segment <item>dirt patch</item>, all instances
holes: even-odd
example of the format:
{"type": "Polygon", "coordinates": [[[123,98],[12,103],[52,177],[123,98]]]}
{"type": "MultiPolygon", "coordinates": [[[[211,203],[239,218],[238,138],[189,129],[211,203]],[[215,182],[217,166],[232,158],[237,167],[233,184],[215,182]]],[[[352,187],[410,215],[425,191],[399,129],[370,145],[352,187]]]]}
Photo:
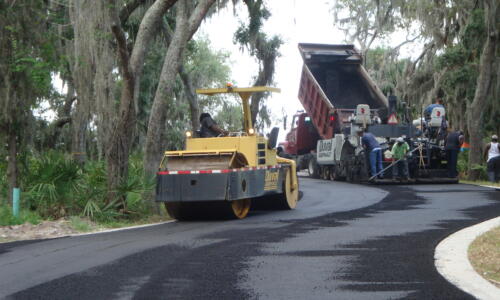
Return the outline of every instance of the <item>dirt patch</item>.
{"type": "Polygon", "coordinates": [[[75,234],[99,232],[111,229],[116,229],[143,225],[160,223],[172,220],[167,216],[160,216],[154,215],[143,219],[131,222],[130,221],[114,222],[104,224],[99,224],[83,217],[73,216],[68,219],[63,218],[55,221],[44,221],[38,225],[34,225],[30,223],[26,223],[21,225],[0,226],[0,243],[27,240],[35,240],[62,237],[75,234]]]}
{"type": "Polygon", "coordinates": [[[0,242],[9,242],[19,240],[28,240],[52,238],[60,237],[78,233],[78,231],[73,228],[68,220],[61,219],[54,221],[44,221],[37,225],[27,223],[20,225],[4,226],[0,227],[0,242]]]}
{"type": "Polygon", "coordinates": [[[469,248],[469,259],[476,272],[500,288],[500,226],[493,229],[476,238],[469,248]]]}

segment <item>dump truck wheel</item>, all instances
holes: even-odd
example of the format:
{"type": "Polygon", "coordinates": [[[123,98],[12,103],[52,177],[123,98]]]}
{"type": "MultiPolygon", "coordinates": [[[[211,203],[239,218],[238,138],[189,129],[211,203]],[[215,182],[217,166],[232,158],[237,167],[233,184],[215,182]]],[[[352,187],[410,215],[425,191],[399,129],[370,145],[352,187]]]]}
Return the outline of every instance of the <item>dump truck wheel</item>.
{"type": "Polygon", "coordinates": [[[330,170],[328,166],[323,166],[322,171],[322,179],[327,180],[329,180],[330,176],[330,170]]]}
{"type": "Polygon", "coordinates": [[[227,203],[227,207],[228,213],[227,217],[233,219],[242,219],[246,217],[250,209],[251,205],[251,199],[249,198],[247,199],[236,200],[228,202],[227,203]]]}
{"type": "Polygon", "coordinates": [[[283,193],[279,195],[278,199],[278,203],[277,203],[281,209],[286,209],[290,210],[295,208],[297,204],[298,200],[298,187],[294,189],[292,189],[292,173],[290,169],[287,169],[286,172],[285,179],[283,183],[283,193]]]}
{"type": "Polygon", "coordinates": [[[334,181],[336,180],[336,176],[337,170],[336,172],[335,167],[331,166],[333,167],[330,167],[329,178],[329,180],[334,181]]]}
{"type": "Polygon", "coordinates": [[[316,159],[314,157],[310,159],[308,165],[308,173],[310,177],[317,179],[320,177],[319,174],[319,167],[316,163],[316,159]]]}

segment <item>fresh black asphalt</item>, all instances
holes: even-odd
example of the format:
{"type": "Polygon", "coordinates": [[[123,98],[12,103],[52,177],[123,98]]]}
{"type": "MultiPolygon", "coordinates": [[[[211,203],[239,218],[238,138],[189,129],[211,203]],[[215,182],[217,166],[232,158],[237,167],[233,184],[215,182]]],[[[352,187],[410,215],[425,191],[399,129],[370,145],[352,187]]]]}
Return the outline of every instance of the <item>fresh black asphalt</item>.
{"type": "Polygon", "coordinates": [[[469,185],[429,185],[373,187],[300,178],[303,197],[295,211],[256,211],[241,221],[172,223],[140,229],[94,235],[15,244],[0,244],[0,296],[15,299],[472,299],[439,275],[434,266],[434,248],[446,236],[465,227],[500,215],[500,192],[469,185]]]}

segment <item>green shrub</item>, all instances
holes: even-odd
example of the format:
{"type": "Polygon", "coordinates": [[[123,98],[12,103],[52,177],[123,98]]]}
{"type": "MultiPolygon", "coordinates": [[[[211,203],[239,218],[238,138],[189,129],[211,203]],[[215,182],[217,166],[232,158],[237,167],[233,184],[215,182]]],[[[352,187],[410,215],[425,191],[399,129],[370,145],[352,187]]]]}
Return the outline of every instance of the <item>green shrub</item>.
{"type": "MultiPolygon", "coordinates": [[[[37,155],[31,155],[27,156],[21,176],[23,192],[21,198],[21,208],[35,210],[40,217],[56,219],[67,216],[84,216],[96,221],[103,222],[127,221],[133,219],[138,219],[151,214],[150,204],[145,202],[142,197],[153,191],[154,185],[154,179],[144,180],[144,169],[142,163],[142,156],[138,154],[132,155],[129,162],[129,177],[116,189],[117,198],[110,202],[107,201],[107,181],[108,177],[104,161],[89,161],[82,167],[73,161],[70,156],[62,152],[52,151],[37,155]],[[126,203],[121,201],[125,195],[126,203]]],[[[6,224],[17,223],[22,221],[11,220],[6,212],[2,217],[6,224]]],[[[0,176],[5,176],[2,166],[0,163],[0,176]]]]}
{"type": "Polygon", "coordinates": [[[50,151],[38,157],[32,157],[29,161],[28,171],[23,178],[25,190],[26,190],[24,199],[30,207],[36,209],[37,212],[44,217],[58,218],[75,212],[74,201],[74,196],[77,191],[77,179],[81,174],[81,170],[77,163],[76,163],[62,153],[54,151],[50,151]]]}
{"type": "Polygon", "coordinates": [[[103,161],[91,161],[87,162],[81,175],[77,182],[77,192],[75,200],[79,208],[79,213],[92,219],[101,213],[107,190],[106,183],[107,177],[105,165],[103,161]]]}
{"type": "Polygon", "coordinates": [[[464,178],[467,174],[468,168],[468,151],[461,151],[459,154],[457,162],[457,169],[460,175],[461,174],[464,178]]]}
{"type": "Polygon", "coordinates": [[[101,161],[88,162],[86,165],[78,182],[78,204],[81,209],[81,214],[101,223],[111,223],[118,220],[138,218],[150,214],[149,204],[144,202],[143,197],[144,194],[153,190],[154,186],[154,180],[145,180],[141,155],[132,155],[129,161],[129,175],[127,181],[118,186],[117,193],[117,198],[106,204],[107,188],[107,176],[105,163],[101,161]],[[120,209],[122,204],[120,200],[124,195],[126,198],[125,209],[120,209]]]}
{"type": "Polygon", "coordinates": [[[472,170],[475,170],[479,172],[479,176],[478,180],[487,180],[487,166],[485,165],[481,165],[475,164],[472,166],[472,170]]]}
{"type": "Polygon", "coordinates": [[[0,205],[5,204],[7,204],[8,194],[8,189],[7,170],[7,165],[5,161],[6,160],[0,160],[0,205]]]}

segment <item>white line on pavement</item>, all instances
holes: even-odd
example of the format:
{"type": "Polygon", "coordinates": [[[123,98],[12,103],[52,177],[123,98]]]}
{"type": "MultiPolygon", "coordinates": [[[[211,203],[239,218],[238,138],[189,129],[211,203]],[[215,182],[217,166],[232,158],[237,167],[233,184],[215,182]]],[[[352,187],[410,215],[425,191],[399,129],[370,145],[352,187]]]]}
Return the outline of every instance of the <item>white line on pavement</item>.
{"type": "Polygon", "coordinates": [[[92,235],[105,233],[121,231],[149,227],[156,226],[169,223],[175,222],[177,220],[170,220],[168,221],[167,221],[156,223],[140,225],[126,227],[111,229],[100,231],[84,233],[80,233],[67,235],[66,236],[74,237],[79,236],[92,235]]]}

